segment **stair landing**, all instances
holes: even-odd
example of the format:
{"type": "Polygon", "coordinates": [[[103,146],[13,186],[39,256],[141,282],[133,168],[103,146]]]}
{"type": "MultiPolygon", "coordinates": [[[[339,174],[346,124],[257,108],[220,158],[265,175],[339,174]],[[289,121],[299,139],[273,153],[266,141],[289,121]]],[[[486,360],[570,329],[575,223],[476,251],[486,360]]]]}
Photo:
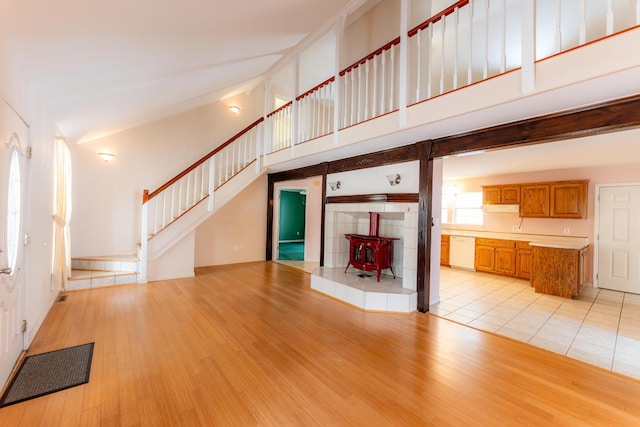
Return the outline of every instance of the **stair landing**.
{"type": "Polygon", "coordinates": [[[71,275],[68,279],[67,290],[89,289],[110,286],[134,283],[138,283],[139,269],[138,258],[134,255],[125,255],[123,256],[112,256],[84,257],[72,258],[72,268],[71,275]]]}

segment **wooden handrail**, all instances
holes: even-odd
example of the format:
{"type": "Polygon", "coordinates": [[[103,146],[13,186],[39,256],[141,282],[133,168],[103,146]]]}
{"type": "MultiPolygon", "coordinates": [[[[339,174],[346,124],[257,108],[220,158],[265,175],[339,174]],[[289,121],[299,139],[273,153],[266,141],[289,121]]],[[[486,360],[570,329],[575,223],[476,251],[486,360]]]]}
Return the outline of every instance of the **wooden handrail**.
{"type": "Polygon", "coordinates": [[[389,42],[375,51],[369,54],[363,58],[356,62],[339,72],[339,75],[342,76],[353,69],[365,63],[376,56],[380,54],[384,51],[389,49],[393,46],[400,43],[400,37],[397,38],[389,42]]]}
{"type": "Polygon", "coordinates": [[[175,183],[194,169],[228,146],[237,139],[249,131],[263,121],[265,117],[262,117],[238,133],[206,155],[173,178],[151,193],[147,190],[143,190],[143,195],[142,202],[143,204],[150,200],[175,183]]]}
{"type": "Polygon", "coordinates": [[[468,4],[471,0],[460,0],[437,14],[433,16],[417,26],[412,29],[408,32],[408,36],[411,37],[418,33],[418,31],[422,30],[428,27],[429,25],[434,23],[454,12],[458,8],[462,7],[468,4]]]}
{"type": "Polygon", "coordinates": [[[296,97],[296,101],[298,101],[302,99],[312,93],[318,90],[324,86],[328,84],[333,82],[335,80],[335,76],[333,76],[328,79],[312,88],[304,93],[296,97]]]}
{"type": "Polygon", "coordinates": [[[285,104],[267,115],[268,118],[289,107],[292,105],[293,101],[290,101],[285,104]]]}

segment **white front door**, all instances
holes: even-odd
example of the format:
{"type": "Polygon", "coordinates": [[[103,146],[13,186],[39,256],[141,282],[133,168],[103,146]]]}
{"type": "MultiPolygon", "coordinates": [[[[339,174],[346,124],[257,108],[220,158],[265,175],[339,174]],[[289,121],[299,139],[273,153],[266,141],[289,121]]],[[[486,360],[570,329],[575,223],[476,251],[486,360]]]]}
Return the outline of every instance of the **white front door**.
{"type": "Polygon", "coordinates": [[[601,187],[599,191],[598,252],[598,287],[609,289],[640,294],[640,185],[620,185],[622,186],[601,187]]]}
{"type": "Polygon", "coordinates": [[[0,245],[0,377],[0,388],[5,384],[24,347],[24,335],[22,331],[22,322],[25,317],[24,279],[25,243],[24,233],[26,212],[25,205],[26,168],[27,164],[26,157],[29,138],[29,129],[22,119],[0,98],[0,245]]]}

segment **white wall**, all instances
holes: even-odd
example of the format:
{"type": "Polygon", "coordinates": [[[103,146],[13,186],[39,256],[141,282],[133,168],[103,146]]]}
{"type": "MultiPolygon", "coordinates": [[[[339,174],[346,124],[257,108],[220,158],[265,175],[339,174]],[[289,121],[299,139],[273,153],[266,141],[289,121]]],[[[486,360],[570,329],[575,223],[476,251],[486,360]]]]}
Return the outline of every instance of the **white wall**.
{"type": "Polygon", "coordinates": [[[265,174],[257,179],[235,197],[229,201],[195,230],[195,266],[199,267],[265,260],[266,244],[267,188],[267,175],[265,174]]]}
{"type": "Polygon", "coordinates": [[[419,171],[419,161],[412,161],[410,162],[400,163],[327,175],[327,188],[326,193],[327,197],[351,195],[378,194],[397,193],[418,193],[419,171]],[[386,176],[396,174],[401,174],[401,183],[391,186],[386,176]],[[340,181],[340,188],[335,190],[331,190],[330,183],[340,181]]]}
{"type": "Polygon", "coordinates": [[[148,189],[152,191],[252,123],[262,115],[264,104],[264,89],[260,87],[249,94],[243,94],[158,121],[139,126],[104,138],[72,147],[73,177],[73,210],[71,228],[71,243],[72,257],[135,254],[140,238],[140,210],[143,189],[148,189]],[[108,150],[116,155],[115,159],[106,164],[96,153],[108,150]],[[236,105],[241,108],[240,113],[233,116],[227,105],[236,105]]]}

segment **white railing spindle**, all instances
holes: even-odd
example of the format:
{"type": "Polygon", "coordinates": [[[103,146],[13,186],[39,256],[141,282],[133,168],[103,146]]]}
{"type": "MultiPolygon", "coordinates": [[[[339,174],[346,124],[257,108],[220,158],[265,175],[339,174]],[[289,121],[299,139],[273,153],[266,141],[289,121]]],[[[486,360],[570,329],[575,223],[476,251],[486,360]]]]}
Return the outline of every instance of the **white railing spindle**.
{"type": "MultiPolygon", "coordinates": [[[[586,0],[582,0],[581,3],[580,17],[579,38],[579,45],[586,43],[587,23],[587,7],[586,0]]],[[[561,50],[561,46],[558,46],[558,52],[562,51],[561,50]]]]}

